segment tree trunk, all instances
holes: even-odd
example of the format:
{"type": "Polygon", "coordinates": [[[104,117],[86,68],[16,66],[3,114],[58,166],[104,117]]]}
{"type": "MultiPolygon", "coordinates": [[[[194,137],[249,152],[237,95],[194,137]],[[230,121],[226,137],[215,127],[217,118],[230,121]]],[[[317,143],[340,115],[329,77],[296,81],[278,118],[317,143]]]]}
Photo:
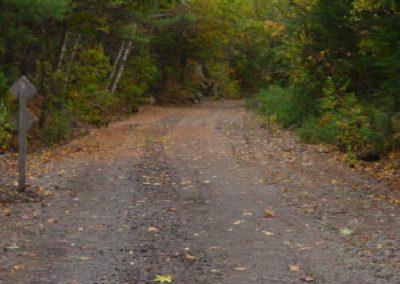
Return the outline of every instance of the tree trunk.
{"type": "Polygon", "coordinates": [[[113,68],[109,76],[109,77],[108,88],[111,83],[120,60],[125,47],[126,42],[125,39],[122,43],[117,56],[114,63],[113,68]]]}
{"type": "Polygon", "coordinates": [[[61,48],[60,54],[56,68],[56,71],[58,71],[61,67],[67,48],[68,43],[69,35],[68,29],[66,29],[63,41],[61,48]]]}
{"type": "Polygon", "coordinates": [[[115,80],[113,85],[111,89],[111,95],[114,95],[118,86],[118,84],[122,76],[125,65],[131,51],[132,47],[132,43],[130,40],[127,45],[124,52],[121,64],[119,69],[115,80]]]}
{"type": "Polygon", "coordinates": [[[79,34],[76,38],[71,55],[69,61],[68,66],[65,77],[64,84],[63,92],[65,93],[67,89],[67,87],[69,80],[70,74],[77,50],[80,38],[80,36],[79,34]]]}

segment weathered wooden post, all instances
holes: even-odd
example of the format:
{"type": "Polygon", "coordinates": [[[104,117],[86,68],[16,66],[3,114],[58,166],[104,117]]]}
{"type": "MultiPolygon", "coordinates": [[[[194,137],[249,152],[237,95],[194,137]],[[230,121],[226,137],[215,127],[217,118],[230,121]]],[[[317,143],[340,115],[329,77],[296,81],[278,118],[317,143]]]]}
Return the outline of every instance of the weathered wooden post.
{"type": "Polygon", "coordinates": [[[18,183],[18,190],[21,192],[25,190],[26,182],[26,166],[27,144],[27,132],[32,125],[37,119],[35,115],[28,111],[27,106],[27,101],[33,97],[37,91],[34,85],[29,81],[27,77],[23,76],[15,83],[14,83],[10,90],[13,95],[18,99],[18,104],[19,106],[17,119],[19,152],[18,167],[18,172],[19,176],[18,183]]]}

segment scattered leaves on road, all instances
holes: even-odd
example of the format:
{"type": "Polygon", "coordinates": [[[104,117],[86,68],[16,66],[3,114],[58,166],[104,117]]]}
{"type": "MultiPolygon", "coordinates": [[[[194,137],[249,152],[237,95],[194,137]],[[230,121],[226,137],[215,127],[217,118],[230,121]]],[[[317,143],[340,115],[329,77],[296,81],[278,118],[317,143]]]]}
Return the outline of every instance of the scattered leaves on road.
{"type": "Polygon", "coordinates": [[[302,281],[307,282],[314,282],[316,279],[317,278],[313,275],[306,275],[302,278],[301,279],[302,281]]]}
{"type": "Polygon", "coordinates": [[[4,217],[5,216],[10,216],[12,212],[11,209],[7,208],[3,210],[4,217]]]}
{"type": "Polygon", "coordinates": [[[159,283],[172,283],[173,281],[173,279],[171,275],[156,275],[156,277],[154,281],[158,282],[159,283]]]}
{"type": "Polygon", "coordinates": [[[267,231],[263,231],[262,233],[267,236],[271,236],[275,234],[272,232],[267,231]]]}
{"type": "Polygon", "coordinates": [[[352,230],[351,230],[347,228],[341,228],[340,230],[340,234],[345,236],[348,235],[352,234],[352,230]]]}
{"type": "Polygon", "coordinates": [[[290,265],[289,267],[289,271],[296,272],[300,271],[300,266],[298,265],[290,265]]]}
{"type": "Polygon", "coordinates": [[[199,258],[195,256],[190,254],[186,254],[186,259],[191,261],[195,261],[199,259],[199,258]]]}
{"type": "Polygon", "coordinates": [[[265,209],[264,212],[264,217],[267,218],[271,218],[275,217],[275,213],[270,209],[265,209]]]}
{"type": "Polygon", "coordinates": [[[147,231],[150,233],[156,233],[160,231],[161,230],[155,227],[149,227],[147,231]]]}
{"type": "Polygon", "coordinates": [[[49,218],[47,221],[47,223],[52,224],[58,223],[57,222],[57,220],[53,218],[49,218]]]}
{"type": "Polygon", "coordinates": [[[18,248],[20,247],[15,244],[12,245],[7,248],[11,250],[15,250],[20,249],[18,248]]]}

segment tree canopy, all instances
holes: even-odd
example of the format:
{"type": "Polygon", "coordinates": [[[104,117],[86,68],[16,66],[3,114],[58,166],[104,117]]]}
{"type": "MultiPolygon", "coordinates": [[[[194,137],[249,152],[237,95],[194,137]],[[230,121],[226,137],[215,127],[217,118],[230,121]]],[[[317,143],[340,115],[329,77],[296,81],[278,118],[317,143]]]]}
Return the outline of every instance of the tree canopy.
{"type": "Polygon", "coordinates": [[[0,147],[5,148],[10,144],[13,130],[9,120],[15,107],[6,90],[20,75],[28,75],[38,88],[39,92],[34,104],[35,113],[41,117],[35,138],[48,143],[58,142],[68,134],[77,120],[98,124],[107,123],[112,114],[135,111],[139,105],[154,101],[178,103],[196,102],[204,97],[240,98],[256,94],[258,110],[286,126],[296,125],[301,138],[307,142],[324,142],[336,144],[345,151],[353,153],[367,149],[386,152],[399,146],[400,132],[399,96],[400,84],[400,4],[394,0],[192,0],[99,0],[95,1],[73,0],[4,0],[0,4],[0,147]]]}

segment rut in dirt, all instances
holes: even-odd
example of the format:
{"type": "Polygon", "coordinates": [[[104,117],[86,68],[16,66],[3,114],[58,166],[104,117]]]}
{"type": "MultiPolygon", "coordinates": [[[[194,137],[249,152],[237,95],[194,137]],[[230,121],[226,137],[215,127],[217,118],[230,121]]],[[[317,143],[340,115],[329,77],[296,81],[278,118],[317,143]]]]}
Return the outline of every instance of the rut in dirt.
{"type": "Polygon", "coordinates": [[[252,113],[245,109],[242,102],[214,102],[186,108],[150,108],[126,121],[117,123],[47,154],[34,156],[35,169],[31,183],[51,191],[55,196],[45,197],[41,202],[13,205],[11,215],[1,221],[0,242],[2,253],[0,260],[0,283],[60,283],[64,284],[109,283],[156,283],[157,276],[170,276],[174,283],[303,283],[400,283],[399,219],[397,208],[370,197],[374,194],[389,194],[390,190],[374,179],[350,169],[348,165],[335,161],[328,153],[322,153],[312,146],[301,145],[290,133],[282,131],[268,132],[252,113]],[[62,153],[62,159],[52,159],[58,153],[62,153]]]}

